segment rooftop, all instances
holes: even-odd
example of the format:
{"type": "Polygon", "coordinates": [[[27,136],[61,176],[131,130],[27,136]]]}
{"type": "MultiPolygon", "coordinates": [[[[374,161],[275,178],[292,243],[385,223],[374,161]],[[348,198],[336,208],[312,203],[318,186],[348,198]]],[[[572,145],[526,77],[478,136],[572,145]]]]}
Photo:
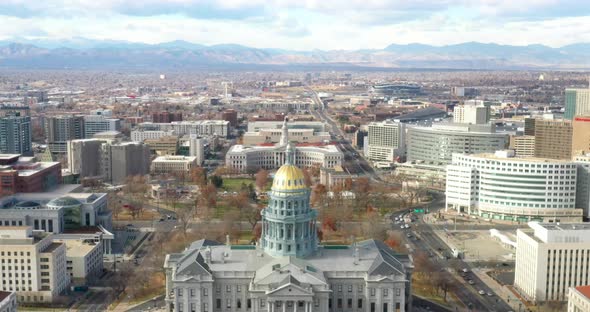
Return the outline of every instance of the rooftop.
{"type": "Polygon", "coordinates": [[[583,286],[579,286],[575,287],[576,290],[581,293],[585,297],[590,299],[590,285],[587,285],[583,286]]]}
{"type": "Polygon", "coordinates": [[[572,162],[571,160],[563,159],[551,159],[547,158],[527,157],[506,157],[498,156],[492,153],[479,153],[481,154],[463,155],[463,156],[479,158],[483,158],[495,160],[515,162],[529,162],[548,163],[567,164],[571,164],[572,162]]]}
{"type": "Polygon", "coordinates": [[[66,246],[66,250],[68,257],[83,257],[90,253],[93,249],[97,247],[97,243],[89,243],[79,240],[64,240],[62,241],[66,246]]]}
{"type": "Polygon", "coordinates": [[[50,253],[54,251],[62,245],[62,243],[54,242],[53,242],[45,248],[42,252],[43,253],[50,253]]]}
{"type": "Polygon", "coordinates": [[[0,291],[0,302],[1,302],[12,294],[12,292],[0,291]]]}

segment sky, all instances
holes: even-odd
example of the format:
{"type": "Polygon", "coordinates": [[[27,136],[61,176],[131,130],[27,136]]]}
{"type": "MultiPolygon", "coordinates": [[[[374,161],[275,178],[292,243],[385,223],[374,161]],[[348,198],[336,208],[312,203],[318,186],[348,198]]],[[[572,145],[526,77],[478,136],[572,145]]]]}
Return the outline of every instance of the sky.
{"type": "Polygon", "coordinates": [[[336,50],[381,49],[390,44],[424,43],[438,46],[473,41],[515,45],[542,44],[555,47],[576,43],[590,42],[590,3],[586,0],[333,0],[82,0],[0,0],[0,40],[23,38],[31,40],[68,40],[74,38],[85,38],[99,40],[119,40],[152,44],[180,40],[207,45],[231,43],[260,48],[275,48],[297,50],[336,50]]]}

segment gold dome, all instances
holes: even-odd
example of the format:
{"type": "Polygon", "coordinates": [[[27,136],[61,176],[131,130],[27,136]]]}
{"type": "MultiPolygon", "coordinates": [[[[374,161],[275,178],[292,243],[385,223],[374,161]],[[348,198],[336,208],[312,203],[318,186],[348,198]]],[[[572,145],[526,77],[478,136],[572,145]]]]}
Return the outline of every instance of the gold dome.
{"type": "Polygon", "coordinates": [[[296,165],[286,164],[281,166],[274,176],[272,188],[278,190],[291,190],[306,189],[307,187],[305,183],[305,177],[302,170],[297,167],[296,165]]]}

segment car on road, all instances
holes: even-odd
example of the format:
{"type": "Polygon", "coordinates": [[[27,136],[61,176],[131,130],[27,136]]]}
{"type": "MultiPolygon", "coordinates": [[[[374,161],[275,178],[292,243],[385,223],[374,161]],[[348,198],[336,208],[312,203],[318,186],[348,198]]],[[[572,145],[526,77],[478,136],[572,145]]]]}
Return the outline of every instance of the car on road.
{"type": "Polygon", "coordinates": [[[487,296],[491,297],[495,295],[494,294],[490,292],[489,293],[488,291],[487,296]]]}
{"type": "Polygon", "coordinates": [[[471,285],[474,285],[476,283],[472,280],[470,280],[467,282],[471,285]]]}
{"type": "Polygon", "coordinates": [[[467,273],[470,271],[466,268],[464,268],[462,269],[463,273],[467,273]]]}
{"type": "Polygon", "coordinates": [[[409,238],[413,237],[412,236],[412,234],[411,233],[407,233],[406,237],[407,236],[409,238]]]}
{"type": "Polygon", "coordinates": [[[486,294],[483,290],[479,290],[478,293],[481,295],[485,295],[486,294]]]}

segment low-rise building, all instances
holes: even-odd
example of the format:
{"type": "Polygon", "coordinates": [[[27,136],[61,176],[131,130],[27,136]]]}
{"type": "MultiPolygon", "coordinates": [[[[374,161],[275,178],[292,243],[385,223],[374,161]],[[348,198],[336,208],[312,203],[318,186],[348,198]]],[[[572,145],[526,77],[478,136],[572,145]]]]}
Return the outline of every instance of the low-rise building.
{"type": "Polygon", "coordinates": [[[197,166],[196,161],[196,157],[188,156],[160,156],[153,160],[151,166],[151,170],[152,174],[189,174],[191,169],[197,166]]]}
{"type": "Polygon", "coordinates": [[[16,312],[17,310],[17,305],[16,294],[15,292],[1,291],[0,292],[0,312],[16,312]]]}
{"type": "Polygon", "coordinates": [[[44,233],[33,233],[32,227],[22,226],[0,228],[0,258],[3,267],[2,272],[3,276],[0,280],[0,290],[5,291],[15,291],[19,302],[36,303],[46,303],[51,302],[67,289],[70,279],[66,269],[66,246],[62,243],[53,242],[50,234],[44,233]]]}
{"type": "Polygon", "coordinates": [[[151,154],[160,156],[165,155],[177,155],[179,147],[179,138],[176,136],[166,136],[155,139],[147,139],[143,142],[148,145],[150,150],[151,154]]]}
{"type": "Polygon", "coordinates": [[[179,136],[190,135],[192,134],[200,136],[209,136],[216,135],[222,137],[226,137],[230,134],[229,121],[219,120],[200,120],[198,121],[175,121],[168,123],[155,123],[145,122],[137,125],[137,130],[140,131],[146,130],[151,131],[174,131],[175,135],[179,136]]]}
{"type": "Polygon", "coordinates": [[[365,175],[352,174],[344,170],[342,166],[338,165],[331,168],[320,168],[320,183],[324,185],[329,189],[331,189],[336,186],[344,187],[346,186],[350,187],[354,185],[355,181],[364,176],[365,175]]]}
{"type": "Polygon", "coordinates": [[[39,162],[33,157],[23,157],[18,154],[0,154],[0,196],[14,194],[18,192],[39,192],[48,191],[54,188],[61,183],[61,164],[58,162],[39,162]]]}
{"type": "Polygon", "coordinates": [[[590,285],[583,286],[571,287],[570,286],[568,296],[568,305],[567,312],[583,312],[590,311],[590,285]]]}
{"type": "Polygon", "coordinates": [[[101,275],[103,268],[103,247],[100,240],[98,243],[93,240],[73,239],[54,239],[54,242],[60,242],[65,244],[66,248],[67,267],[66,268],[71,280],[73,284],[83,285],[101,275]]]}
{"type": "Polygon", "coordinates": [[[590,284],[588,270],[590,263],[590,225],[582,223],[545,223],[529,222],[530,229],[517,229],[517,238],[515,276],[514,285],[525,298],[535,302],[554,301],[563,301],[567,300],[569,288],[590,284]]]}
{"type": "Polygon", "coordinates": [[[510,149],[513,149],[515,152],[515,157],[535,157],[535,136],[519,136],[512,135],[510,138],[510,149]]]}
{"type": "Polygon", "coordinates": [[[174,136],[174,131],[149,130],[144,130],[140,129],[139,130],[135,130],[131,131],[130,135],[131,141],[140,142],[142,142],[148,139],[157,139],[168,136],[174,136]]]}
{"type": "MultiPolygon", "coordinates": [[[[282,129],[262,129],[257,132],[246,132],[243,136],[243,145],[255,145],[273,143],[279,143],[282,133],[282,129]]],[[[302,129],[292,128],[288,129],[290,141],[298,143],[320,143],[332,140],[331,139],[331,135],[327,132],[317,132],[313,129],[302,129]]]]}

